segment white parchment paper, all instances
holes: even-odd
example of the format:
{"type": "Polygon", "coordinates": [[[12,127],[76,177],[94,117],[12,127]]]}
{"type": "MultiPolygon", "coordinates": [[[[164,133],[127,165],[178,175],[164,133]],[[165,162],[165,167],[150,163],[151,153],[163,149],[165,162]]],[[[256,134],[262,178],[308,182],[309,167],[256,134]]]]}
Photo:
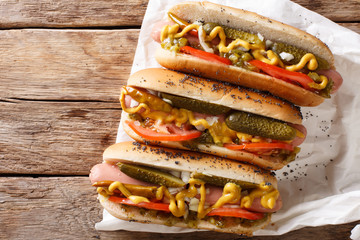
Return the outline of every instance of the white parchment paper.
{"type": "MultiPolygon", "coordinates": [[[[344,79],[344,83],[338,93],[318,107],[312,108],[303,108],[304,124],[307,128],[308,134],[306,141],[301,145],[302,149],[297,159],[282,170],[276,172],[284,205],[282,209],[273,215],[271,224],[265,229],[258,231],[254,235],[278,235],[307,226],[318,226],[328,224],[340,224],[360,220],[360,78],[360,35],[333,22],[292,2],[285,0],[229,0],[225,1],[215,0],[213,2],[238,8],[246,9],[299,28],[319,38],[329,46],[335,57],[335,66],[344,79]]],[[[154,51],[160,45],[151,39],[150,33],[154,23],[162,19],[172,5],[183,1],[150,0],[148,6],[141,29],[132,69],[132,73],[145,68],[154,67],[160,67],[154,59],[154,51]]],[[[120,230],[158,232],[187,232],[191,230],[154,225],[131,223],[117,219],[104,211],[103,221],[95,225],[97,230],[120,230]]],[[[117,142],[131,140],[123,131],[120,125],[117,142]]],[[[359,227],[353,230],[352,237],[360,236],[359,227]]]]}

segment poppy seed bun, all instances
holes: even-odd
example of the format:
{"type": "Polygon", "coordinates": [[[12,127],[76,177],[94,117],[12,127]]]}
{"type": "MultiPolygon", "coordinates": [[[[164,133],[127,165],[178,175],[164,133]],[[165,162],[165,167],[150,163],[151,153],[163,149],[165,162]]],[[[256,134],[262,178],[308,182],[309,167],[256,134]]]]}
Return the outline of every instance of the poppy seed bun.
{"type": "Polygon", "coordinates": [[[281,42],[289,44],[314,54],[326,60],[333,69],[334,65],[334,57],[330,50],[324,43],[314,36],[294,27],[291,26],[246,10],[234,8],[208,2],[184,2],[173,6],[169,11],[185,21],[193,22],[199,20],[206,22],[213,22],[236,29],[238,29],[256,34],[259,33],[266,39],[276,42],[281,42]]]}
{"type": "MultiPolygon", "coordinates": [[[[317,38],[301,30],[291,26],[245,10],[220,5],[208,2],[184,2],[174,6],[168,11],[188,22],[193,22],[197,21],[217,23],[224,26],[256,34],[260,34],[267,40],[275,42],[288,44],[314,54],[324,59],[329,63],[330,69],[335,69],[334,64],[334,58],[329,48],[321,41],[317,38]]],[[[200,76],[220,80],[247,87],[269,92],[300,106],[316,106],[320,104],[324,101],[323,97],[299,86],[265,74],[255,72],[242,68],[208,61],[182,53],[176,53],[165,50],[159,47],[155,56],[156,60],[164,67],[175,70],[194,74],[200,76]]]]}
{"type": "Polygon", "coordinates": [[[235,221],[222,221],[226,224],[222,227],[217,227],[209,221],[202,219],[192,220],[193,225],[189,225],[181,218],[175,218],[172,214],[168,213],[163,213],[158,211],[152,210],[144,214],[147,210],[132,206],[127,206],[109,201],[109,200],[99,194],[98,197],[99,201],[104,208],[112,215],[117,218],[128,221],[135,222],[153,224],[169,225],[169,218],[173,219],[173,227],[180,227],[187,228],[191,227],[199,229],[203,229],[221,232],[240,234],[251,236],[253,232],[259,229],[263,228],[270,223],[271,218],[270,214],[266,215],[263,221],[251,225],[244,223],[238,223],[235,221]]]}
{"type": "Polygon", "coordinates": [[[265,116],[291,123],[298,124],[302,124],[302,116],[299,108],[288,102],[256,90],[248,89],[222,82],[202,78],[184,74],[165,69],[155,68],[148,68],[137,72],[130,76],[128,80],[128,86],[134,86],[161,92],[169,93],[225,106],[229,107],[233,109],[247,112],[265,116]]]}
{"type": "Polygon", "coordinates": [[[103,160],[113,164],[121,162],[145,165],[157,168],[171,170],[203,173],[210,176],[215,176],[227,178],[244,181],[252,183],[259,184],[263,182],[270,183],[277,189],[277,180],[270,172],[257,167],[218,157],[201,153],[180,150],[146,145],[136,142],[121,142],[108,147],[103,154],[103,160]]]}

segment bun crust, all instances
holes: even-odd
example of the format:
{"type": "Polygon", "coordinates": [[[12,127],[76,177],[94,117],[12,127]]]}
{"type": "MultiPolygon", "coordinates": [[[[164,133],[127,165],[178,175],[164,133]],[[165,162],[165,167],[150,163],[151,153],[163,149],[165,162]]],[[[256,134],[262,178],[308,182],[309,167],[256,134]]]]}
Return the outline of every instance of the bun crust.
{"type": "MultiPolygon", "coordinates": [[[[213,22],[236,29],[257,34],[261,34],[267,40],[289,44],[314,54],[328,61],[331,69],[335,69],[334,64],[334,57],[331,51],[324,43],[314,36],[292,26],[276,21],[246,10],[229,7],[207,2],[184,2],[174,6],[168,10],[186,21],[193,22],[199,20],[205,22],[213,22]]],[[[241,68],[207,61],[189,55],[178,53],[174,53],[159,48],[156,53],[156,60],[164,67],[209,78],[220,80],[247,87],[269,92],[300,106],[317,106],[323,102],[324,98],[303,88],[273,77],[241,68]]]]}
{"type": "Polygon", "coordinates": [[[135,86],[161,92],[165,92],[217,104],[230,107],[234,109],[261,115],[296,124],[302,124],[302,116],[299,108],[292,104],[286,101],[252,89],[248,89],[222,82],[202,78],[184,74],[165,69],[153,68],[148,68],[137,72],[130,76],[128,83],[129,86],[135,86]]]}
{"type": "Polygon", "coordinates": [[[294,27],[291,26],[246,10],[234,8],[208,2],[184,2],[174,6],[168,10],[186,21],[194,22],[194,21],[199,20],[207,22],[213,22],[233,28],[257,34],[258,32],[267,39],[273,41],[286,43],[297,47],[303,49],[327,60],[332,68],[334,67],[334,57],[330,50],[324,43],[314,36],[294,27]]]}
{"type": "Polygon", "coordinates": [[[248,182],[258,184],[265,182],[270,183],[277,189],[277,180],[270,172],[254,166],[241,163],[227,159],[210,155],[189,151],[180,150],[147,145],[136,142],[120,142],[109,147],[104,151],[103,160],[110,163],[126,162],[171,170],[193,172],[197,172],[212,176],[224,177],[248,182]]]}
{"type": "MultiPolygon", "coordinates": [[[[176,218],[170,214],[160,213],[156,211],[151,211],[151,214],[143,214],[144,209],[142,209],[132,206],[127,206],[109,201],[99,193],[98,198],[102,206],[112,215],[117,218],[128,221],[135,222],[157,224],[165,225],[169,222],[169,218],[174,218],[174,222],[173,226],[178,227],[189,228],[190,226],[186,224],[187,223],[180,218],[176,218]]],[[[224,228],[219,228],[212,224],[208,221],[204,220],[197,220],[193,226],[197,226],[198,229],[205,229],[214,231],[249,235],[247,236],[251,236],[253,232],[264,227],[269,224],[271,219],[271,215],[267,215],[263,222],[261,222],[252,226],[247,226],[241,223],[240,224],[229,221],[226,224],[224,228]]]]}
{"type": "Polygon", "coordinates": [[[300,106],[306,106],[311,107],[320,105],[324,100],[324,98],[317,94],[303,88],[268,75],[250,71],[243,68],[210,62],[190,55],[179,53],[174,53],[159,47],[156,52],[155,57],[159,64],[166,68],[193,74],[200,76],[219,80],[242,86],[261,90],[262,91],[267,91],[288,101],[300,106]]]}
{"type": "MultiPolygon", "coordinates": [[[[184,144],[180,142],[168,141],[150,141],[143,138],[137,134],[123,121],[123,130],[130,136],[130,137],[139,142],[154,145],[173,148],[177,149],[188,150],[193,150],[217,156],[222,158],[226,158],[249,163],[260,167],[264,169],[271,170],[278,170],[284,167],[286,164],[278,158],[269,156],[263,156],[261,157],[251,153],[243,151],[238,151],[232,150],[214,145],[199,144],[195,150],[189,145],[184,144]]],[[[128,114],[122,114],[123,120],[128,119],[128,114]]]]}

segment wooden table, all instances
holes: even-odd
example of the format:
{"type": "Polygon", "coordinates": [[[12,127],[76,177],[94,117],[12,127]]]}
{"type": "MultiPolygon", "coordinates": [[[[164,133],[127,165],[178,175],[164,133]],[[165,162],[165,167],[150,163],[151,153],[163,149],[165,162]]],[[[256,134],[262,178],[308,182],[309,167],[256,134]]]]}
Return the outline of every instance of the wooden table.
{"type": "MultiPolygon", "coordinates": [[[[97,202],[95,190],[90,184],[87,176],[91,167],[101,161],[102,152],[106,147],[115,142],[121,111],[118,101],[119,89],[126,81],[129,74],[141,24],[147,5],[147,0],[124,1],[104,0],[58,1],[40,0],[1,0],[0,8],[0,161],[0,239],[148,239],[152,237],[156,239],[229,239],[240,238],[236,235],[208,232],[177,235],[173,234],[153,234],[121,231],[113,232],[99,232],[94,229],[94,224],[102,219],[102,210],[97,202]]],[[[355,31],[360,33],[360,2],[356,0],[337,1],[313,0],[295,0],[300,4],[329,18],[355,31]]],[[[349,237],[351,229],[358,223],[302,229],[272,239],[344,239],[349,237]]],[[[255,239],[270,239],[257,237],[255,239]]]]}

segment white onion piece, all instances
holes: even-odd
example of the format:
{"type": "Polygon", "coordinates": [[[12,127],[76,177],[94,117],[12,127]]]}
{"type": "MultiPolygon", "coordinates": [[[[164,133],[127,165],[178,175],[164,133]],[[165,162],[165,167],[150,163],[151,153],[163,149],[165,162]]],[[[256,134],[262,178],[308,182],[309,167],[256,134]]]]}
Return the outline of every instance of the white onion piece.
{"type": "Polygon", "coordinates": [[[209,47],[205,41],[205,37],[206,35],[205,31],[204,31],[202,26],[200,26],[198,30],[199,42],[202,47],[205,51],[210,53],[214,53],[213,49],[209,47]]]}
{"type": "Polygon", "coordinates": [[[282,52],[279,54],[282,59],[286,61],[290,61],[295,58],[294,57],[292,54],[286,52],[282,52]]]}

